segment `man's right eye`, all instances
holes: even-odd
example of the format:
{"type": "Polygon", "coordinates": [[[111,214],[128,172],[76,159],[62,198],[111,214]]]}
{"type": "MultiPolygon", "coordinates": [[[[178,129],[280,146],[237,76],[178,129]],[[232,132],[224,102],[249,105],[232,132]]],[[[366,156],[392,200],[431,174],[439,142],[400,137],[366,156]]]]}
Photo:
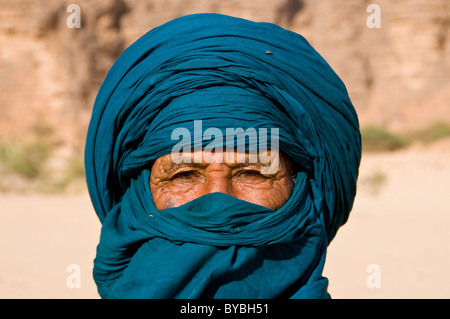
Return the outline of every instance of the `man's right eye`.
{"type": "Polygon", "coordinates": [[[195,178],[199,176],[199,174],[195,171],[183,171],[185,172],[180,172],[175,174],[172,178],[172,180],[176,179],[183,180],[190,180],[195,178]]]}

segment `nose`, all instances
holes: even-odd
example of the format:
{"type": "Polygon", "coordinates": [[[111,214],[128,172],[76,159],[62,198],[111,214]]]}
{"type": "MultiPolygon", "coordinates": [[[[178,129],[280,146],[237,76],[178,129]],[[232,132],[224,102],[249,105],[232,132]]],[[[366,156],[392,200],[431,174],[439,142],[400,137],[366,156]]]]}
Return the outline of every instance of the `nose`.
{"type": "Polygon", "coordinates": [[[203,190],[204,194],[212,193],[215,192],[219,192],[231,195],[232,191],[231,182],[228,178],[224,177],[221,177],[213,176],[209,178],[208,178],[206,182],[204,184],[203,190]]]}
{"type": "Polygon", "coordinates": [[[209,171],[206,175],[206,181],[204,182],[202,191],[205,194],[216,192],[226,193],[224,194],[232,195],[232,185],[231,178],[228,173],[226,167],[218,167],[217,169],[209,171]]]}

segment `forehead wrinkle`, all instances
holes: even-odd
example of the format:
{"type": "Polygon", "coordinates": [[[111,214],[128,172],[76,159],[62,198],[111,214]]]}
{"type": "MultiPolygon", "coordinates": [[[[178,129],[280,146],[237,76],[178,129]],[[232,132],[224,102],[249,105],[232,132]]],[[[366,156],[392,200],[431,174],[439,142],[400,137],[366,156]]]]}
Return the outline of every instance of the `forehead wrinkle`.
{"type": "MultiPolygon", "coordinates": [[[[233,162],[226,162],[226,152],[227,151],[223,152],[224,157],[221,163],[227,166],[232,169],[244,167],[257,167],[270,166],[271,163],[262,163],[258,154],[256,157],[256,162],[249,162],[250,158],[250,154],[246,150],[245,155],[244,154],[233,151],[233,162]],[[238,158],[244,156],[245,156],[245,162],[241,163],[237,162],[238,158]]],[[[211,164],[217,162],[214,160],[210,163],[205,161],[202,156],[202,162],[200,163],[191,162],[191,163],[186,162],[176,163],[172,160],[171,154],[168,154],[161,157],[161,166],[164,171],[170,173],[182,168],[190,167],[193,168],[207,168],[211,164]]],[[[193,154],[193,152],[190,153],[193,154]]]]}
{"type": "Polygon", "coordinates": [[[173,162],[170,156],[170,155],[166,158],[162,158],[162,167],[165,172],[169,172],[169,173],[185,167],[202,168],[204,168],[209,164],[205,163],[184,163],[186,162],[177,163],[173,162]]]}

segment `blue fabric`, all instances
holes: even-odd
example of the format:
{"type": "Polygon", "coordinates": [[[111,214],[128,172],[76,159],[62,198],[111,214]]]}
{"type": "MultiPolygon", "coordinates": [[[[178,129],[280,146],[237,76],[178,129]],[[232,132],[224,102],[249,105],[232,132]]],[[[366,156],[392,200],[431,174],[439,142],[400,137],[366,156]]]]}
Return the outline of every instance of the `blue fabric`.
{"type": "Polygon", "coordinates": [[[87,138],[85,157],[87,183],[94,207],[103,226],[94,264],[94,277],[101,297],[108,298],[328,298],[327,279],[322,276],[327,246],[334,237],[339,227],[347,221],[355,195],[361,149],[358,119],[343,83],[324,60],[302,36],[268,23],[259,23],[217,14],[196,14],[176,19],[150,31],[127,49],[113,65],[99,91],[94,107],[87,138]],[[203,128],[280,128],[280,148],[297,166],[296,186],[288,202],[277,211],[243,201],[221,193],[207,194],[184,205],[159,211],[155,208],[149,188],[150,168],[153,161],[163,155],[169,154],[176,141],[170,139],[172,131],[178,127],[192,128],[193,120],[202,120],[203,128]]]}

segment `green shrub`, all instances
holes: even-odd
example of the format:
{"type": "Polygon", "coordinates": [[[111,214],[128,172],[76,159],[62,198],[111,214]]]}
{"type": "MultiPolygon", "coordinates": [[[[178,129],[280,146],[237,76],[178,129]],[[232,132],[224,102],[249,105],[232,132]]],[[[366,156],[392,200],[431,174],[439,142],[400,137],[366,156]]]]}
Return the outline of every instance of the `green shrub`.
{"type": "Polygon", "coordinates": [[[431,142],[435,141],[439,139],[450,137],[450,125],[446,123],[437,123],[425,129],[421,130],[420,130],[416,133],[415,134],[416,139],[420,140],[424,142],[431,142]]]}
{"type": "Polygon", "coordinates": [[[401,149],[406,147],[410,144],[410,140],[403,135],[397,134],[392,133],[381,127],[373,126],[369,126],[361,129],[362,141],[362,145],[363,151],[373,152],[386,151],[392,151],[401,149]]]}
{"type": "Polygon", "coordinates": [[[16,173],[23,177],[30,179],[34,179],[40,176],[44,165],[50,154],[52,148],[51,144],[40,141],[33,141],[35,142],[21,145],[4,142],[0,143],[0,165],[4,174],[16,173]]]}

